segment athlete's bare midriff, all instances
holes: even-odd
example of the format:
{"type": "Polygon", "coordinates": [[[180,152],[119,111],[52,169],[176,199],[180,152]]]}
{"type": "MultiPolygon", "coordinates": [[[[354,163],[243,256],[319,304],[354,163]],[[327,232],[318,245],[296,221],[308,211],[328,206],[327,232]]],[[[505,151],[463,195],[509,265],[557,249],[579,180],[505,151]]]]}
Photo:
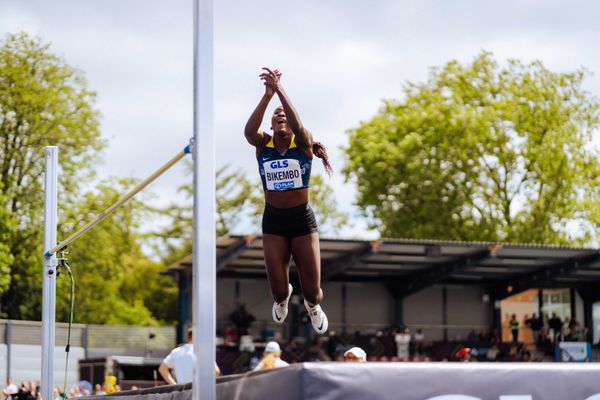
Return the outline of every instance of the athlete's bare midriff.
{"type": "Polygon", "coordinates": [[[278,208],[289,208],[301,205],[309,202],[309,192],[308,188],[301,188],[303,189],[292,190],[294,191],[270,192],[265,192],[265,201],[272,206],[278,208]]]}

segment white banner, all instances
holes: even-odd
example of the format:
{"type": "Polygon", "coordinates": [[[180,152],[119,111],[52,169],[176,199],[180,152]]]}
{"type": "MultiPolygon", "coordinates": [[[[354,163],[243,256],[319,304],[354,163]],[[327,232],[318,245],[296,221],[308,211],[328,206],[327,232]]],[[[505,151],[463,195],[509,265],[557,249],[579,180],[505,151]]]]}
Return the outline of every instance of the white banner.
{"type": "Polygon", "coordinates": [[[591,347],[590,343],[582,342],[560,342],[557,346],[556,357],[556,361],[567,362],[591,362],[592,356],[591,351],[591,347]]]}

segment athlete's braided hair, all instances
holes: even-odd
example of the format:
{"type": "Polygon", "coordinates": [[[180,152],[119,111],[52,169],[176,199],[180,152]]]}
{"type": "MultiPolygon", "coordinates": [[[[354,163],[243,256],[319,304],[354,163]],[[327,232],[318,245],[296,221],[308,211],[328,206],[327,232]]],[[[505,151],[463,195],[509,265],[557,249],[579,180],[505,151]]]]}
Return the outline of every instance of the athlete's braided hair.
{"type": "Polygon", "coordinates": [[[315,141],[314,141],[312,146],[313,154],[319,158],[321,158],[324,166],[325,170],[330,178],[332,177],[333,171],[331,165],[330,165],[328,156],[327,151],[325,147],[321,142],[315,141]]]}

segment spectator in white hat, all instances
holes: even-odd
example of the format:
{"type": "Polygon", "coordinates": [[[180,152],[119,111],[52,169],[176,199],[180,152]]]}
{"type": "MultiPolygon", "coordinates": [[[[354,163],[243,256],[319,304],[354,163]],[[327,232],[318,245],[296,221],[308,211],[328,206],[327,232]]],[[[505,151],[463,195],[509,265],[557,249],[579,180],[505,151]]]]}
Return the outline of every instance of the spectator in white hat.
{"type": "Polygon", "coordinates": [[[266,344],[262,359],[254,369],[254,371],[265,369],[284,367],[289,366],[289,364],[280,358],[281,354],[281,349],[278,343],[274,341],[271,341],[266,344]]]}
{"type": "Polygon", "coordinates": [[[366,353],[362,348],[358,347],[353,347],[345,352],[344,355],[344,360],[347,362],[366,362],[366,353]]]}

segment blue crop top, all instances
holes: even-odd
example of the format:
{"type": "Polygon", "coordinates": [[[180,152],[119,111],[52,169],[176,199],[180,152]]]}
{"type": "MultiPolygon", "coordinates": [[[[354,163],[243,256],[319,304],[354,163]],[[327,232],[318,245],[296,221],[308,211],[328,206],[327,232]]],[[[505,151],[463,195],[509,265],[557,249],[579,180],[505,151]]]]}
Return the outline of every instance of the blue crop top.
{"type": "Polygon", "coordinates": [[[273,137],[271,137],[267,144],[263,147],[257,160],[264,191],[283,191],[300,189],[309,187],[312,161],[295,143],[295,137],[293,137],[290,146],[287,151],[281,154],[275,149],[273,137]]]}

